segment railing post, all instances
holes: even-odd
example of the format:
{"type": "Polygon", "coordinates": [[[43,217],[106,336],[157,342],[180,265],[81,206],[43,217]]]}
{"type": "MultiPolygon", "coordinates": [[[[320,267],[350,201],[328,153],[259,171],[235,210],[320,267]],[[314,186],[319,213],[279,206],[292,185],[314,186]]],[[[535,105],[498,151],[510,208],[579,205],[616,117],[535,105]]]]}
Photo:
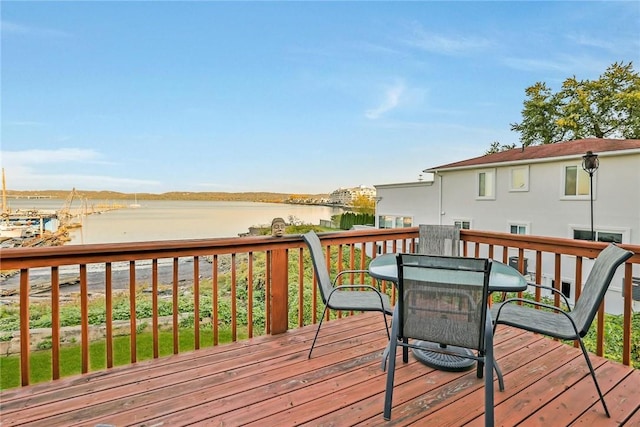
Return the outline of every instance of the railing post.
{"type": "Polygon", "coordinates": [[[288,253],[286,249],[276,249],[271,252],[272,256],[271,271],[271,334],[278,334],[286,332],[288,328],[288,253]]]}

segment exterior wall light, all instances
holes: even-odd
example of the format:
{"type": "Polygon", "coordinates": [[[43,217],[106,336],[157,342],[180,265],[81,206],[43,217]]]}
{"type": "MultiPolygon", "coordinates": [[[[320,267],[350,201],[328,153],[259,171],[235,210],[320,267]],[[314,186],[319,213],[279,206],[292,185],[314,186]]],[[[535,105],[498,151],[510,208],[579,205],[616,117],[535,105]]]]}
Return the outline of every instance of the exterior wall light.
{"type": "Polygon", "coordinates": [[[589,174],[590,184],[590,209],[591,231],[591,240],[595,241],[594,223],[593,194],[593,175],[599,167],[599,162],[598,155],[593,153],[592,151],[587,151],[585,155],[582,158],[582,166],[583,170],[589,174]]]}

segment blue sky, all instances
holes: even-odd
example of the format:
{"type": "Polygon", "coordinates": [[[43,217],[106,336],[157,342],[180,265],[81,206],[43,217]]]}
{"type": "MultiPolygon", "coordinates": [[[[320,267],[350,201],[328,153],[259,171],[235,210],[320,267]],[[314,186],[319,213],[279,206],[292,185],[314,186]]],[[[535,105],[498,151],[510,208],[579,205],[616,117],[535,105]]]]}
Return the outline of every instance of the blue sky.
{"type": "Polygon", "coordinates": [[[520,121],[526,87],[543,80],[556,92],[565,78],[596,79],[614,62],[633,62],[635,71],[640,69],[640,2],[357,2],[75,2],[1,2],[2,74],[1,160],[9,190],[71,189],[134,192],[196,191],[326,193],[337,188],[416,181],[425,168],[483,155],[492,142],[518,143],[518,135],[510,130],[510,124],[520,121]]]}

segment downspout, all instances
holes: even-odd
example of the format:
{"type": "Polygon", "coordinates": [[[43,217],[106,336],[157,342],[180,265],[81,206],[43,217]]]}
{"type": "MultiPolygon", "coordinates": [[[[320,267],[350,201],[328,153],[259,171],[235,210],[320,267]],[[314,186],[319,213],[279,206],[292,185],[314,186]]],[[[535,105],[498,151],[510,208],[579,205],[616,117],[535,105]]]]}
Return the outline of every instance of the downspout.
{"type": "Polygon", "coordinates": [[[438,173],[440,172],[436,171],[434,172],[435,176],[439,178],[438,181],[438,224],[442,226],[443,206],[443,198],[442,194],[443,182],[443,176],[438,173]]]}

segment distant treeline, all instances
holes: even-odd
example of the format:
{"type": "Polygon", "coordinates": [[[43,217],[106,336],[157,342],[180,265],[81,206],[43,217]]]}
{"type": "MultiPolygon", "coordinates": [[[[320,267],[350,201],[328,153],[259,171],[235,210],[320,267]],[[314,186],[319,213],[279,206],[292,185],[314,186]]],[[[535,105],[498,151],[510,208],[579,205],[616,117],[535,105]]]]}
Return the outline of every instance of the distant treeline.
{"type": "MultiPolygon", "coordinates": [[[[170,192],[157,194],[151,193],[126,193],[111,191],[90,191],[76,190],[76,194],[80,194],[88,199],[97,200],[127,200],[131,201],[135,197],[138,201],[143,200],[189,200],[212,201],[240,201],[259,202],[286,203],[293,198],[298,199],[303,195],[298,194],[261,192],[247,192],[239,193],[217,192],[170,192]]],[[[7,190],[7,197],[24,196],[50,196],[57,199],[66,199],[71,191],[52,190],[34,191],[23,191],[7,190]]],[[[329,194],[310,194],[304,196],[308,199],[317,199],[328,198],[329,194]]]]}

